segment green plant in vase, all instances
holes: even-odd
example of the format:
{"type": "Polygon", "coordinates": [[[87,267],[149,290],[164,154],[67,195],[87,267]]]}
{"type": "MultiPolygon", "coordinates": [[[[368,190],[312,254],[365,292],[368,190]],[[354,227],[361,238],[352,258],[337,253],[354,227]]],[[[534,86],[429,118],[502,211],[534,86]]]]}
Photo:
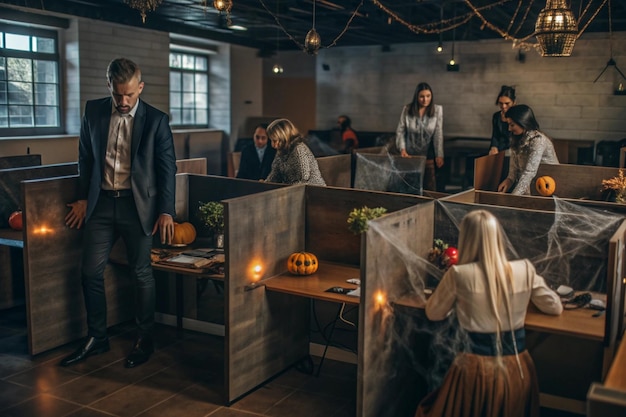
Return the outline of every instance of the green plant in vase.
{"type": "Polygon", "coordinates": [[[205,203],[199,201],[199,216],[207,227],[212,231],[215,237],[217,247],[219,248],[223,247],[224,221],[224,207],[223,203],[213,201],[205,203]]]}
{"type": "Polygon", "coordinates": [[[383,207],[371,208],[364,206],[361,208],[356,208],[352,210],[349,214],[347,221],[348,225],[348,229],[355,234],[359,234],[364,232],[368,230],[368,221],[380,217],[386,213],[387,209],[383,207]]]}

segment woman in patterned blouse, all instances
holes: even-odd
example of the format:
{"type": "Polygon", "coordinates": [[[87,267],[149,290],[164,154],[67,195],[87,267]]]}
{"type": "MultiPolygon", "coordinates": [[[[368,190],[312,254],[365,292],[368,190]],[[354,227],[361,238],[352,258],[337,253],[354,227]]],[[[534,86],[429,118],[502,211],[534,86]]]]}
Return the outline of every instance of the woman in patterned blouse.
{"type": "Polygon", "coordinates": [[[275,182],[289,184],[305,184],[326,186],[326,184],[322,176],[315,158],[308,146],[304,142],[304,138],[289,119],[277,119],[270,124],[267,128],[267,135],[271,142],[271,146],[277,150],[277,153],[272,164],[271,172],[265,180],[269,182],[275,182]]]}
{"type": "Polygon", "coordinates": [[[549,137],[539,130],[539,126],[532,110],[528,105],[517,105],[510,108],[506,113],[507,120],[511,134],[511,152],[508,177],[498,186],[498,192],[506,192],[515,184],[511,193],[518,195],[530,195],[530,185],[538,170],[540,164],[559,164],[558,158],[554,149],[552,142],[549,137]]]}

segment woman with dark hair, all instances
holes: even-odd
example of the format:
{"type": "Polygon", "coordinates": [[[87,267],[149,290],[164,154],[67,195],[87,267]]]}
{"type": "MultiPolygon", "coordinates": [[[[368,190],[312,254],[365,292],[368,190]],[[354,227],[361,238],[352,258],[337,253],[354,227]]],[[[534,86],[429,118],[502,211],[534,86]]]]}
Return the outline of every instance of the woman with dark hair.
{"type": "Polygon", "coordinates": [[[276,119],[267,128],[266,132],[272,146],[277,152],[272,164],[271,171],[265,181],[289,184],[308,184],[325,186],[326,184],[321,174],[317,161],[301,135],[292,122],[287,119],[276,119]]]}
{"type": "Polygon", "coordinates": [[[515,105],[516,99],[516,95],[515,88],[512,86],[503,85],[497,97],[495,104],[500,107],[500,111],[494,113],[492,119],[492,132],[489,155],[492,155],[510,148],[510,134],[505,116],[506,111],[511,107],[515,105]]]}
{"type": "Polygon", "coordinates": [[[508,176],[498,187],[498,192],[506,192],[515,184],[511,193],[519,195],[530,195],[530,183],[536,175],[540,164],[560,164],[553,145],[549,137],[539,130],[539,125],[531,108],[526,105],[516,105],[507,110],[506,116],[511,136],[511,153],[508,176]]]}
{"type": "Polygon", "coordinates": [[[563,309],[559,296],[548,287],[543,277],[537,274],[533,264],[525,259],[509,261],[506,254],[506,238],[498,221],[489,211],[476,210],[468,213],[461,221],[458,246],[460,258],[458,264],[453,266],[445,273],[436,289],[425,305],[428,319],[437,321],[444,320],[455,310],[459,325],[467,334],[467,342],[465,350],[458,353],[440,388],[427,396],[418,407],[416,417],[538,417],[540,409],[538,384],[534,363],[525,346],[525,333],[524,324],[529,302],[533,303],[543,314],[560,315],[563,309]]]}
{"type": "Polygon", "coordinates": [[[434,97],[431,87],[426,83],[422,82],[417,85],[411,102],[404,106],[396,131],[396,145],[402,157],[408,157],[412,155],[426,156],[426,164],[424,176],[424,189],[436,191],[435,166],[440,169],[444,163],[444,155],[442,125],[443,113],[442,106],[434,104],[434,97]]]}

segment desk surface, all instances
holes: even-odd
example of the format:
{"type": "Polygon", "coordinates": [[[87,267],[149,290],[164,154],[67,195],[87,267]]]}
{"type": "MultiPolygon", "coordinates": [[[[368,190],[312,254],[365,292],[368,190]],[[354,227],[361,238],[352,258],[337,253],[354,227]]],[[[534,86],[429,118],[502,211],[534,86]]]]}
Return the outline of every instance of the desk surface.
{"type": "Polygon", "coordinates": [[[321,300],[357,305],[359,304],[359,297],[349,296],[335,293],[325,292],[328,288],[336,286],[345,288],[356,289],[358,286],[346,282],[347,279],[360,278],[360,270],[358,267],[320,261],[318,271],[314,274],[306,276],[296,276],[289,273],[288,272],[262,281],[267,290],[279,292],[321,300]]]}
{"type": "Polygon", "coordinates": [[[23,231],[18,231],[11,229],[6,229],[2,228],[4,229],[0,229],[0,245],[23,248],[23,231]]]}
{"type": "MultiPolygon", "coordinates": [[[[564,310],[560,316],[554,316],[541,313],[532,303],[529,306],[525,322],[525,328],[528,330],[569,336],[598,341],[604,341],[605,317],[605,313],[597,317],[592,316],[598,311],[586,308],[582,308],[573,310],[564,310]]],[[[396,301],[396,304],[417,308],[424,308],[424,304],[415,297],[406,297],[396,301]]]]}

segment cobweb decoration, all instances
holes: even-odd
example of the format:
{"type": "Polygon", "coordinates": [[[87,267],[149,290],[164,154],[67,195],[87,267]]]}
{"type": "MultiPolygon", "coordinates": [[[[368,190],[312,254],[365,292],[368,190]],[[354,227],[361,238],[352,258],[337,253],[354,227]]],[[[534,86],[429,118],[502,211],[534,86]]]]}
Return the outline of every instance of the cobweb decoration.
{"type": "MultiPolygon", "coordinates": [[[[564,283],[579,291],[587,290],[606,292],[609,242],[623,221],[623,216],[574,204],[554,197],[555,211],[542,211],[434,200],[434,225],[403,222],[402,212],[391,213],[387,223],[384,218],[379,221],[370,222],[367,234],[367,246],[376,248],[377,256],[367,257],[367,277],[375,280],[375,287],[388,296],[380,320],[372,320],[366,338],[370,354],[366,357],[368,372],[374,372],[379,378],[367,378],[363,388],[363,408],[368,416],[386,417],[397,416],[413,416],[420,399],[440,385],[452,361],[466,346],[467,336],[459,326],[454,312],[444,321],[432,322],[427,319],[423,309],[415,307],[425,302],[427,292],[438,284],[444,273],[428,261],[426,250],[436,237],[456,247],[458,240],[458,228],[463,217],[472,210],[486,209],[498,218],[505,232],[509,260],[528,258],[552,289],[564,283]],[[400,228],[412,226],[414,230],[403,232],[400,228]]],[[[366,291],[366,297],[373,296],[366,291]]]]}
{"type": "Polygon", "coordinates": [[[401,193],[418,195],[422,195],[423,187],[423,176],[425,165],[425,157],[416,156],[404,158],[398,155],[384,154],[375,154],[357,153],[355,173],[354,188],[360,189],[401,193]]]}

